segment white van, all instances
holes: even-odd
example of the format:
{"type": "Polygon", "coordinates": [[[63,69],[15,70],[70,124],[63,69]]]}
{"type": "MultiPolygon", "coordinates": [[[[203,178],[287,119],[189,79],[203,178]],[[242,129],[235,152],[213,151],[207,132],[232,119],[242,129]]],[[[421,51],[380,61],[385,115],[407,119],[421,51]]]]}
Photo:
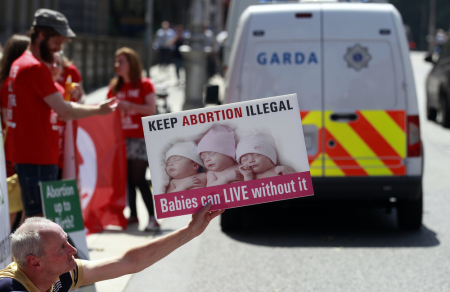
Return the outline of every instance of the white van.
{"type": "MultiPolygon", "coordinates": [[[[422,185],[423,163],[418,107],[412,68],[401,17],[392,4],[340,3],[299,3],[295,4],[249,6],[244,12],[239,22],[227,72],[225,102],[230,103],[293,93],[297,93],[305,135],[305,139],[315,192],[314,200],[343,200],[368,201],[397,208],[398,221],[400,228],[413,229],[420,228],[422,217],[422,185]]],[[[222,226],[231,226],[237,222],[239,209],[226,211],[222,219],[222,226]]]]}
{"type": "Polygon", "coordinates": [[[230,2],[230,7],[227,15],[226,24],[226,31],[229,33],[225,42],[224,55],[223,65],[227,68],[235,34],[237,25],[241,15],[246,8],[252,5],[264,5],[276,3],[280,2],[281,3],[287,3],[288,1],[293,2],[299,2],[299,0],[275,0],[271,1],[263,0],[234,0],[230,2]]]}

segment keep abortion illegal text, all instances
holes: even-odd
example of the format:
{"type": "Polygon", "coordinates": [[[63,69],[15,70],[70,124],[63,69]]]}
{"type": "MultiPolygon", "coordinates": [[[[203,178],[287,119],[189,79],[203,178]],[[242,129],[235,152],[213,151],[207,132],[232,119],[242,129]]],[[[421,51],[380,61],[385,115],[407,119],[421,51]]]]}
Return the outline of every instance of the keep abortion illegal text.
{"type": "MultiPolygon", "coordinates": [[[[293,108],[288,100],[280,100],[276,102],[263,102],[260,104],[252,105],[248,105],[244,107],[237,107],[224,110],[213,110],[198,114],[184,115],[182,118],[182,126],[188,126],[234,119],[238,118],[242,118],[245,113],[247,117],[284,111],[293,110],[293,108]]],[[[176,127],[178,123],[178,117],[170,117],[172,118],[157,119],[148,122],[149,131],[152,132],[170,129],[176,127]]]]}

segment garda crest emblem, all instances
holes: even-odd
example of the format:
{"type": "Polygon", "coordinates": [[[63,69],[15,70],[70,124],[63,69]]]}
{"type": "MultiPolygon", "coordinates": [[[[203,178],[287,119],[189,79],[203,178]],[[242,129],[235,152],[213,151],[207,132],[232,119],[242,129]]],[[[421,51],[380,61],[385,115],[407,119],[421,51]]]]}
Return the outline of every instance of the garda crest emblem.
{"type": "Polygon", "coordinates": [[[344,58],[347,62],[348,66],[358,71],[365,67],[368,67],[368,64],[371,59],[371,55],[368,53],[368,49],[367,47],[363,47],[358,44],[356,44],[352,47],[347,48],[347,52],[344,56],[344,58]]]}

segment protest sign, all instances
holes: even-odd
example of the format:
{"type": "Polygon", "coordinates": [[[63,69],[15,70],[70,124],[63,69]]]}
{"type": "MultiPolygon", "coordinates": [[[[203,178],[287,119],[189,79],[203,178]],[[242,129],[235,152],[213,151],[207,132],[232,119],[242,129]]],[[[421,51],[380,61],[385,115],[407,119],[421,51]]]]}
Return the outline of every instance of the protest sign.
{"type": "Polygon", "coordinates": [[[61,227],[68,235],[70,244],[77,248],[77,253],[79,258],[88,260],[89,258],[88,250],[81,209],[76,180],[61,180],[63,181],[40,182],[41,194],[43,204],[44,216],[61,226],[61,227]]]}
{"type": "Polygon", "coordinates": [[[1,133],[1,125],[0,127],[0,269],[6,268],[7,265],[10,264],[12,258],[10,250],[10,237],[9,239],[10,231],[8,192],[6,178],[5,156],[4,152],[3,141],[3,137],[1,133]]]}
{"type": "Polygon", "coordinates": [[[194,110],[142,118],[153,189],[156,218],[165,218],[195,213],[209,202],[213,205],[211,210],[231,208],[313,195],[313,190],[296,94],[287,95],[194,110]]]}

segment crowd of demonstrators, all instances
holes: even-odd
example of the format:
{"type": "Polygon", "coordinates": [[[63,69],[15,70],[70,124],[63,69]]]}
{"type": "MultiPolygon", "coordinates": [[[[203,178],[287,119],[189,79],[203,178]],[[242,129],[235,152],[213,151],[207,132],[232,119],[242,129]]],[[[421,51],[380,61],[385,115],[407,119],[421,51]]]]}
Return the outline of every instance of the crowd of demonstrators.
{"type": "MultiPolygon", "coordinates": [[[[1,119],[4,141],[6,172],[7,177],[13,176],[15,172],[12,156],[12,152],[13,138],[8,133],[9,126],[8,117],[13,121],[13,110],[16,105],[16,100],[12,88],[12,84],[9,77],[12,63],[28,50],[31,43],[30,37],[23,35],[14,35],[6,42],[3,57],[0,62],[0,99],[1,119]]],[[[59,52],[54,53],[54,63],[45,63],[51,70],[53,81],[58,80],[62,85],[54,81],[55,88],[60,92],[62,96],[66,96],[65,88],[65,84],[67,76],[72,74],[77,85],[68,93],[72,97],[72,101],[81,101],[85,91],[78,84],[82,80],[77,68],[73,65],[67,65],[68,69],[64,68],[61,56],[59,52]],[[66,73],[63,80],[61,77],[63,73],[66,73]]],[[[62,177],[64,137],[65,122],[58,119],[57,113],[53,109],[50,116],[50,120],[53,130],[58,131],[59,135],[58,143],[59,147],[58,171],[58,179],[62,177]]],[[[16,204],[16,199],[11,197],[9,201],[10,203],[10,224],[11,230],[15,230],[24,219],[23,204],[16,204]]],[[[13,128],[16,124],[11,124],[13,128]]]]}
{"type": "MultiPolygon", "coordinates": [[[[7,136],[8,130],[7,116],[12,113],[12,108],[14,105],[14,99],[9,98],[10,85],[9,74],[12,63],[24,53],[28,49],[31,42],[29,37],[22,35],[14,35],[6,42],[2,60],[0,62],[0,97],[1,119],[1,125],[3,132],[5,156],[6,172],[8,177],[14,175],[14,164],[12,163],[11,154],[12,139],[7,136]]],[[[12,200],[9,200],[10,204],[10,227],[12,231],[24,218],[24,215],[22,206],[12,206],[12,200]]]]}
{"type": "MultiPolygon", "coordinates": [[[[61,179],[64,159],[64,137],[66,121],[98,114],[107,114],[118,108],[122,114],[122,125],[127,151],[128,173],[128,194],[131,213],[129,223],[138,223],[136,207],[136,187],[140,190],[150,216],[147,231],[159,230],[160,226],[155,218],[151,191],[145,177],[148,163],[142,126],[141,117],[156,114],[156,99],[154,86],[149,78],[142,78],[142,64],[136,52],[129,48],[121,48],[116,52],[115,69],[117,76],[110,83],[109,99],[99,105],[91,106],[74,103],[82,103],[85,95],[82,85],[81,75],[75,65],[70,62],[60,53],[64,42],[75,35],[70,28],[66,18],[61,13],[46,9],[36,11],[29,37],[15,34],[7,43],[4,51],[5,55],[0,64],[0,102],[2,125],[9,133],[5,146],[7,177],[18,174],[24,211],[22,221],[27,217],[43,215],[39,186],[39,182],[61,179]],[[68,83],[75,83],[74,87],[67,87],[68,83]]],[[[11,212],[10,223],[16,222],[16,226],[11,226],[11,231],[17,227],[16,212],[11,212]]]]}
{"type": "Polygon", "coordinates": [[[131,247],[122,254],[114,257],[95,261],[80,260],[73,258],[77,251],[68,241],[68,236],[60,226],[47,219],[38,217],[27,219],[23,225],[11,236],[11,250],[14,261],[6,268],[0,271],[0,291],[51,291],[57,286],[59,292],[65,292],[78,287],[101,281],[119,277],[128,274],[133,274],[141,271],[157,262],[202,233],[207,227],[212,219],[221,214],[223,210],[208,212],[212,205],[209,203],[194,215],[187,226],[172,233],[137,246],[131,247]]]}
{"type": "Polygon", "coordinates": [[[148,161],[141,118],[145,116],[155,115],[156,111],[156,98],[154,85],[148,77],[142,77],[142,65],[138,55],[133,49],[125,47],[116,51],[115,56],[115,71],[117,76],[111,80],[110,87],[108,94],[109,98],[115,97],[117,102],[117,108],[122,112],[122,129],[126,140],[128,181],[128,198],[131,214],[128,220],[129,223],[138,223],[136,204],[136,187],[138,187],[141,193],[149,214],[150,218],[146,231],[151,231],[158,230],[160,227],[154,215],[153,201],[150,189],[145,177],[146,171],[148,167],[148,161]]]}
{"type": "MultiPolygon", "coordinates": [[[[106,115],[117,109],[121,111],[122,125],[127,152],[127,184],[128,202],[131,212],[128,223],[138,223],[136,204],[136,187],[140,191],[149,214],[149,222],[145,230],[152,231],[161,229],[154,215],[152,193],[145,177],[148,166],[148,162],[141,118],[156,114],[156,98],[154,85],[150,79],[142,76],[142,65],[138,55],[133,49],[125,47],[118,50],[115,55],[115,71],[117,76],[111,80],[107,100],[97,105],[84,105],[85,92],[82,87],[82,77],[76,66],[63,55],[61,50],[65,42],[76,36],[64,15],[56,11],[45,9],[38,9],[35,14],[29,36],[14,35],[6,44],[3,60],[0,65],[0,105],[2,116],[2,127],[8,131],[5,148],[8,178],[15,173],[18,175],[25,217],[43,216],[39,182],[61,180],[64,158],[64,137],[66,121],[97,115],[106,115]]],[[[183,65],[183,58],[179,50],[186,40],[182,25],[177,27],[176,32],[171,29],[168,22],[164,21],[160,30],[156,33],[155,46],[159,52],[160,65],[165,66],[174,59],[178,81],[180,83],[180,69],[183,65]]],[[[18,214],[11,214],[12,223],[18,214]]]]}
{"type": "Polygon", "coordinates": [[[0,63],[0,105],[2,116],[1,120],[7,130],[5,147],[8,164],[8,175],[15,173],[19,177],[25,222],[11,234],[11,251],[14,261],[0,272],[0,291],[51,291],[55,289],[63,292],[100,281],[138,272],[152,265],[202,233],[213,219],[225,210],[210,211],[210,202],[194,215],[187,226],[162,237],[128,249],[122,254],[115,257],[97,261],[91,261],[75,259],[76,250],[69,242],[68,236],[60,226],[50,220],[42,217],[43,213],[39,183],[57,180],[62,165],[63,137],[65,122],[95,115],[107,115],[118,109],[122,114],[122,126],[127,150],[129,203],[131,210],[130,222],[137,222],[136,201],[136,186],[140,190],[150,216],[150,221],[146,229],[153,231],[161,228],[154,216],[152,194],[145,178],[148,164],[141,117],[156,114],[156,100],[154,86],[149,78],[143,78],[141,61],[133,49],[125,47],[118,50],[115,55],[115,71],[117,75],[110,83],[108,99],[96,105],[79,104],[84,95],[79,72],[60,53],[63,43],[76,36],[62,13],[48,9],[38,9],[35,14],[29,37],[15,35],[7,42],[3,58],[0,63]],[[73,82],[78,83],[75,87],[65,85],[73,82]]]}
{"type": "Polygon", "coordinates": [[[26,217],[43,215],[39,186],[40,181],[56,181],[58,174],[58,165],[60,156],[59,137],[59,129],[53,126],[51,117],[53,110],[61,120],[72,120],[99,114],[104,115],[111,113],[115,108],[113,99],[107,100],[97,105],[90,106],[67,102],[63,99],[63,95],[58,91],[49,68],[54,63],[54,53],[60,51],[64,42],[75,36],[69,25],[65,16],[58,12],[46,9],[39,9],[35,14],[30,33],[31,43],[30,48],[12,63],[9,78],[8,94],[12,99],[11,114],[8,114],[8,138],[12,139],[11,154],[11,160],[15,165],[14,169],[18,175],[22,194],[22,199],[26,217]]]}

